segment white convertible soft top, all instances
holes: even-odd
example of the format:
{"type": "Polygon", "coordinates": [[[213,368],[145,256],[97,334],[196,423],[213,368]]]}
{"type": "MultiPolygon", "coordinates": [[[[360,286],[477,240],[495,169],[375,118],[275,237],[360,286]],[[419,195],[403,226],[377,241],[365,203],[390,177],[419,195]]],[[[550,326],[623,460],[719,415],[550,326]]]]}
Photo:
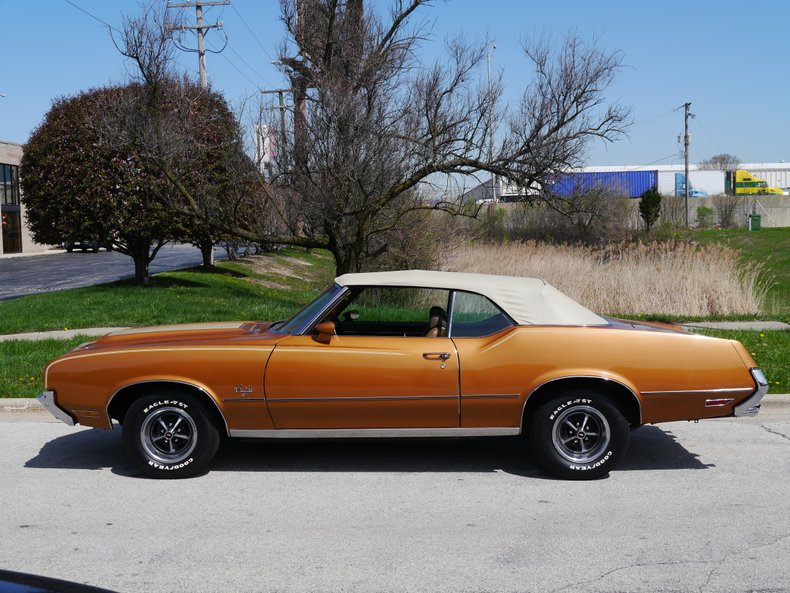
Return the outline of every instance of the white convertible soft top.
{"type": "Polygon", "coordinates": [[[498,305],[520,325],[609,325],[606,320],[585,308],[541,279],[535,278],[452,272],[416,270],[346,274],[336,278],[336,283],[342,286],[392,286],[460,290],[484,295],[498,305]]]}

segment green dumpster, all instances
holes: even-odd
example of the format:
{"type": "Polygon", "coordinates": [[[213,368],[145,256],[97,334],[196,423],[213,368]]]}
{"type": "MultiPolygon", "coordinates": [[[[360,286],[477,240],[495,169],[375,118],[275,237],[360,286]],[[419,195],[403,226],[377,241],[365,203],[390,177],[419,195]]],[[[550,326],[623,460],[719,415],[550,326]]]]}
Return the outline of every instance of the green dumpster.
{"type": "Polygon", "coordinates": [[[761,214],[751,214],[749,221],[749,228],[751,231],[760,230],[761,228],[761,214]]]}

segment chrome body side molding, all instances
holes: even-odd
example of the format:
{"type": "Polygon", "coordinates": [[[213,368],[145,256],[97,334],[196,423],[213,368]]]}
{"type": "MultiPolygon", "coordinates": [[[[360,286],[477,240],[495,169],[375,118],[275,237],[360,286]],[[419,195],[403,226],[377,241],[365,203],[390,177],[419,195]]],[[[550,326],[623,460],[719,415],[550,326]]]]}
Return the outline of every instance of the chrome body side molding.
{"type": "Polygon", "coordinates": [[[299,439],[314,438],[415,438],[511,436],[520,435],[520,427],[499,427],[465,428],[453,427],[451,428],[407,428],[377,429],[275,429],[253,430],[242,429],[230,431],[230,437],[299,439]]]}
{"type": "Polygon", "coordinates": [[[348,402],[352,403],[366,401],[404,401],[427,400],[454,400],[458,399],[459,395],[427,395],[425,396],[362,396],[358,397],[352,396],[322,397],[304,397],[282,398],[266,398],[266,401],[271,404],[282,403],[297,403],[314,402],[318,403],[329,402],[348,402]]]}
{"type": "Polygon", "coordinates": [[[728,388],[706,389],[676,390],[646,391],[640,392],[644,395],[677,394],[709,393],[713,394],[720,393],[729,393],[752,392],[753,388],[746,388],[728,388]]]}

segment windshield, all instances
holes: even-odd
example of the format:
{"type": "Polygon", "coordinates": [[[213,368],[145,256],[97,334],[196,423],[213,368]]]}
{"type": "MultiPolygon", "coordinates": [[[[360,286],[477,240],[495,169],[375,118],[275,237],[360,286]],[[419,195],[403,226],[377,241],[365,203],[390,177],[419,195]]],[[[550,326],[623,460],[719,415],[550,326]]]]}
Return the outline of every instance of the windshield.
{"type": "Polygon", "coordinates": [[[334,284],[288,320],[279,324],[273,325],[270,329],[279,333],[298,334],[304,331],[315,318],[318,315],[345,289],[338,284],[334,284]]]}

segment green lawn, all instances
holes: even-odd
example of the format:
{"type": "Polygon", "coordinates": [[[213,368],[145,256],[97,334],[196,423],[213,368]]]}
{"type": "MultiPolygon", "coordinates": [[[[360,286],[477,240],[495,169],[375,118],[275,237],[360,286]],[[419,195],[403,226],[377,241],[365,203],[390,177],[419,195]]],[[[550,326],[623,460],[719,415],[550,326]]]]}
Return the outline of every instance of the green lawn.
{"type": "Polygon", "coordinates": [[[772,285],[768,292],[765,310],[765,314],[772,318],[790,319],[790,228],[766,228],[750,232],[746,229],[710,229],[689,231],[684,237],[702,244],[720,243],[740,252],[744,261],[763,266],[767,277],[771,281],[772,285]]]}
{"type": "Polygon", "coordinates": [[[328,253],[315,251],[309,254],[301,250],[285,250],[266,257],[273,269],[282,270],[292,267],[304,277],[299,278],[280,273],[255,272],[240,262],[224,262],[212,271],[196,269],[154,275],[149,286],[140,286],[127,281],[31,296],[0,302],[0,334],[92,327],[133,326],[208,321],[241,320],[274,320],[287,318],[329,284],[332,274],[332,259],[328,253]],[[296,258],[306,261],[309,265],[296,265],[284,258],[296,258]]]}
{"type": "Polygon", "coordinates": [[[90,341],[91,337],[79,336],[69,340],[16,341],[0,342],[0,360],[2,364],[0,368],[0,398],[21,397],[33,397],[39,394],[43,389],[42,378],[42,371],[47,363],[58,356],[82,343],[90,341]]]}
{"type": "Polygon", "coordinates": [[[696,331],[711,336],[737,340],[743,344],[764,372],[770,384],[769,393],[777,393],[786,394],[790,393],[790,332],[786,331],[719,330],[705,329],[696,331]]]}

